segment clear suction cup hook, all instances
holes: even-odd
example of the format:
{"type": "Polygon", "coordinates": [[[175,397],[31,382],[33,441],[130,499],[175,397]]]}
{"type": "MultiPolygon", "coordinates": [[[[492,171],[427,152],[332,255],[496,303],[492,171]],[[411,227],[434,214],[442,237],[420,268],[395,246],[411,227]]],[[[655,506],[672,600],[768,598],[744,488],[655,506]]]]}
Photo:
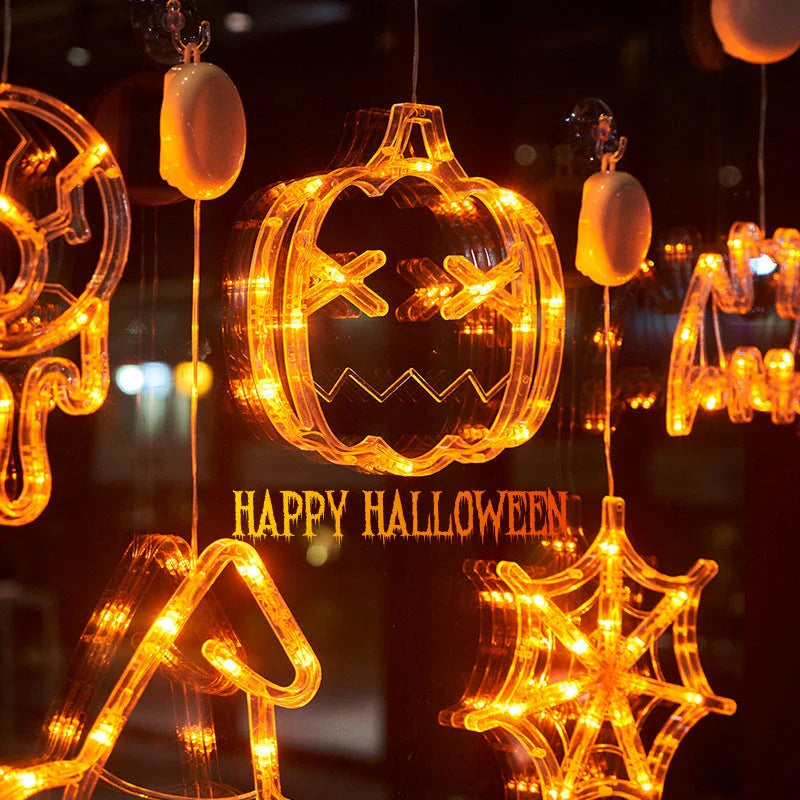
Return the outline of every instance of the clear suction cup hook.
{"type": "MultiPolygon", "coordinates": [[[[627,138],[619,135],[612,112],[602,100],[592,97],[577,104],[570,117],[570,134],[573,145],[583,155],[592,171],[583,185],[575,263],[578,270],[599,285],[606,287],[622,285],[638,274],[650,244],[652,229],[651,209],[645,190],[634,176],[616,168],[626,150],[627,138]]],[[[610,431],[610,419],[605,427],[610,431]]]]}
{"type": "Polygon", "coordinates": [[[167,0],[166,7],[166,12],[163,18],[162,25],[170,34],[174,49],[183,56],[184,61],[191,62],[198,61],[200,56],[209,46],[211,37],[210,24],[207,20],[202,21],[198,27],[196,41],[190,37],[188,42],[184,40],[184,30],[186,26],[186,18],[181,7],[181,0],[167,0]]]}
{"type": "Polygon", "coordinates": [[[612,111],[604,101],[598,98],[585,98],[577,103],[566,120],[569,126],[569,144],[577,156],[585,161],[590,168],[600,167],[605,156],[612,156],[611,163],[615,163],[614,155],[619,159],[624,151],[625,139],[618,136],[616,121],[612,111]]]}
{"type": "Polygon", "coordinates": [[[196,32],[198,43],[205,51],[210,32],[203,33],[208,27],[208,23],[200,22],[195,0],[182,0],[178,3],[173,0],[129,0],[131,22],[134,32],[147,56],[159,63],[166,66],[174,65],[184,57],[183,37],[192,39],[192,32],[196,32]],[[174,44],[177,37],[178,45],[174,44]]]}

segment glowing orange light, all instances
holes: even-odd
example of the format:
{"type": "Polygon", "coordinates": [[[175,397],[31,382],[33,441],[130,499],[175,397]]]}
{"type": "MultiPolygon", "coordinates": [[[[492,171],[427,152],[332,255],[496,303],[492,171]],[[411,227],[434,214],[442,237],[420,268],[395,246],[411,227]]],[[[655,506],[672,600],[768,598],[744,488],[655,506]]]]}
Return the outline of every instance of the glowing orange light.
{"type": "Polygon", "coordinates": [[[445,133],[441,108],[407,103],[392,107],[382,143],[374,154],[362,152],[354,141],[343,166],[325,174],[283,184],[252,199],[235,229],[232,262],[239,264],[237,276],[226,281],[227,300],[226,333],[236,354],[230,390],[245,414],[261,430],[277,434],[297,448],[316,452],[329,461],[367,471],[403,475],[426,475],[453,463],[485,462],[507,447],[519,445],[537,433],[550,407],[559,375],[564,333],[564,298],[560,265],[552,236],[537,209],[522,196],[483,179],[470,179],[456,160],[445,133]],[[447,384],[410,366],[382,387],[347,365],[322,384],[312,369],[308,325],[323,308],[331,317],[358,318],[360,327],[390,312],[389,304],[369,285],[373,275],[386,266],[386,254],[379,249],[337,256],[324,252],[318,245],[319,232],[336,198],[353,186],[369,197],[381,196],[394,187],[405,205],[428,207],[439,219],[453,220],[460,226],[473,225],[479,209],[497,231],[499,257],[479,263],[457,252],[444,257],[441,266],[424,257],[408,259],[395,265],[413,292],[393,310],[397,321],[416,324],[434,319],[457,321],[457,333],[477,337],[469,347],[498,346],[497,325],[508,329],[514,352],[505,375],[484,382],[471,359],[458,367],[458,375],[447,384]],[[343,389],[361,391],[377,403],[398,402],[398,392],[405,387],[424,391],[438,405],[455,393],[474,388],[475,397],[454,412],[438,442],[403,453],[378,434],[347,442],[333,430],[324,410],[343,389]],[[417,153],[409,154],[409,143],[413,134],[421,133],[417,153]],[[494,411],[476,420],[471,408],[494,411]]]}
{"type": "Polygon", "coordinates": [[[465,570],[479,591],[482,624],[479,654],[467,690],[459,704],[439,714],[441,723],[486,734],[503,755],[506,798],[515,798],[521,786],[534,788],[544,798],[590,798],[610,796],[654,800],[660,799],[668,765],[680,741],[694,724],[709,712],[733,714],[736,703],[713,694],[699,662],[696,619],[701,591],[718,570],[714,561],[700,560],[686,576],[668,577],[647,564],[631,546],[624,528],[624,500],[607,496],[603,502],[603,522],[600,533],[583,556],[562,571],[542,578],[512,562],[467,561],[465,570]],[[667,681],[653,654],[670,634],[681,683],[667,681]],[[647,751],[641,737],[642,728],[654,707],[661,704],[672,710],[647,751]],[[632,602],[633,586],[658,598],[648,610],[632,602]],[[617,761],[625,768],[620,770],[597,767],[617,761]]]}
{"type": "Polygon", "coordinates": [[[97,608],[81,638],[82,657],[47,729],[47,749],[39,763],[22,767],[0,767],[0,799],[21,800],[48,789],[64,787],[90,798],[99,780],[140,796],[150,796],[146,790],[118,779],[104,768],[128,719],[157,669],[165,670],[170,679],[184,684],[188,721],[177,730],[187,757],[205,773],[216,756],[216,735],[212,720],[201,716],[197,698],[203,694],[230,694],[239,689],[246,695],[256,799],[269,800],[281,797],[274,713],[274,707],[298,708],[311,700],[320,685],[320,664],[283,600],[255,549],[243,542],[222,538],[206,548],[186,575],[176,575],[175,566],[191,558],[188,543],[177,537],[150,535],[132,543],[110,587],[112,598],[97,608]],[[244,662],[241,643],[210,609],[216,608],[212,595],[202,602],[228,564],[234,564],[295,669],[294,679],[288,686],[278,686],[259,675],[244,662]],[[94,706],[92,697],[121,642],[130,616],[142,599],[155,574],[162,570],[178,585],[138,645],[79,746],[82,721],[94,706]],[[207,637],[200,648],[208,666],[198,666],[186,658],[174,642],[190,623],[207,637]],[[191,718],[192,710],[202,721],[191,718]]]}
{"type": "MultiPolygon", "coordinates": [[[[192,376],[192,362],[181,362],[174,367],[174,383],[176,392],[185,396],[191,396],[192,376]]],[[[213,371],[210,365],[201,361],[198,365],[197,375],[198,379],[197,391],[199,396],[203,396],[209,392],[213,383],[213,371]]]]}
{"type": "Polygon", "coordinates": [[[130,221],[128,202],[120,170],[106,143],[84,118],[61,101],[33,90],[6,84],[0,87],[0,114],[19,138],[5,166],[0,194],[0,223],[11,232],[18,246],[20,257],[18,275],[10,287],[0,281],[0,496],[0,524],[21,526],[35,519],[49,502],[51,479],[45,436],[48,415],[55,406],[72,416],[94,413],[105,400],[109,383],[107,336],[109,301],[121,274],[127,256],[130,221]],[[55,152],[39,151],[35,140],[22,125],[26,115],[52,127],[74,147],[77,153],[55,176],[55,210],[37,218],[16,199],[19,181],[31,159],[47,167],[55,157],[55,152]],[[103,210],[102,245],[92,276],[78,297],[49,277],[51,242],[62,238],[72,246],[89,241],[91,233],[84,206],[84,187],[91,180],[96,185],[103,210]],[[65,358],[46,353],[76,337],[80,338],[80,368],[65,358]],[[33,358],[20,388],[15,390],[4,372],[19,358],[33,358]],[[18,429],[19,472],[11,465],[15,417],[18,429]],[[42,308],[58,309],[55,313],[43,314],[42,308]]]}
{"type": "Polygon", "coordinates": [[[707,338],[705,327],[706,309],[712,299],[717,309],[726,314],[745,314],[751,310],[754,298],[752,260],[766,253],[779,264],[776,292],[776,308],[780,318],[800,320],[800,292],[800,233],[794,229],[778,229],[771,240],[763,240],[761,230],[754,223],[735,223],[728,236],[729,266],[726,270],[722,255],[704,252],[699,258],[686,294],[673,341],[667,385],[667,431],[674,436],[688,435],[692,430],[698,408],[713,412],[726,408],[731,421],[739,423],[752,421],[754,410],[769,413],[775,424],[791,424],[800,408],[800,378],[795,368],[795,354],[786,348],[771,349],[764,356],[756,347],[737,347],[728,358],[718,338],[717,364],[708,364],[702,351],[698,362],[698,351],[707,338]]]}

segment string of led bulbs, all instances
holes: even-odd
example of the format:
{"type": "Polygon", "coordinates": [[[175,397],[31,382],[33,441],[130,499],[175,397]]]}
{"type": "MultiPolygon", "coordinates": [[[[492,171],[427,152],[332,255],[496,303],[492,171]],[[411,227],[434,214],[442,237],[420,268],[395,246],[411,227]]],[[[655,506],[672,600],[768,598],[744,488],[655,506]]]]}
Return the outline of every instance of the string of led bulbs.
{"type": "Polygon", "coordinates": [[[238,92],[223,71],[199,60],[210,39],[210,27],[203,23],[201,42],[184,44],[180,35],[184,23],[178,0],[168,0],[166,21],[174,43],[185,60],[166,75],[161,127],[163,176],[194,200],[191,338],[192,342],[191,443],[192,479],[192,512],[190,542],[174,536],[147,535],[134,540],[85,629],[61,698],[55,702],[46,730],[45,751],[35,763],[17,767],[0,767],[0,799],[21,800],[44,790],[63,787],[89,798],[100,780],[132,796],[160,800],[170,796],[116,778],[104,768],[124,726],[152,677],[159,670],[183,687],[185,720],[178,728],[196,792],[208,782],[217,742],[206,694],[230,694],[240,691],[246,696],[255,791],[234,797],[281,797],[273,706],[300,707],[314,697],[320,682],[320,664],[279,593],[255,548],[241,541],[220,538],[198,554],[197,412],[199,347],[200,201],[223,193],[236,179],[244,153],[244,119],[238,92]],[[295,678],[288,686],[277,686],[248,667],[240,641],[209,593],[220,574],[231,563],[251,593],[295,669],[295,678]],[[136,611],[156,576],[168,579],[174,591],[140,641],[92,724],[85,727],[88,708],[98,681],[122,643],[136,611]],[[194,125],[196,104],[210,100],[224,120],[222,129],[198,131],[194,125]],[[176,641],[185,630],[200,638],[203,663],[194,665],[176,641]],[[230,139],[222,155],[217,155],[222,134],[230,139]]]}
{"type": "Polygon", "coordinates": [[[603,157],[600,172],[585,182],[579,227],[577,267],[603,289],[605,368],[604,446],[608,484],[599,533],[583,555],[561,571],[543,576],[512,562],[468,561],[464,569],[478,591],[481,612],[481,631],[478,656],[467,689],[458,704],[440,713],[440,723],[485,734],[498,752],[502,766],[506,799],[517,800],[534,794],[549,800],[572,800],[617,795],[645,800],[660,799],[670,761],[683,736],[707,713],[733,714],[734,701],[714,695],[701,667],[695,624],[701,591],[718,570],[715,562],[700,559],[686,576],[671,577],[658,572],[635,551],[625,531],[624,500],[615,496],[611,452],[611,369],[610,286],[619,286],[638,271],[650,240],[650,212],[645,193],[634,177],[616,171],[617,156],[603,157]],[[657,653],[663,637],[670,630],[680,681],[672,683],[665,677],[657,653]],[[674,708],[646,750],[641,732],[659,703],[674,708]],[[636,245],[627,251],[609,236],[608,217],[624,227],[636,245]],[[649,610],[642,605],[644,593],[659,598],[649,610]]]}

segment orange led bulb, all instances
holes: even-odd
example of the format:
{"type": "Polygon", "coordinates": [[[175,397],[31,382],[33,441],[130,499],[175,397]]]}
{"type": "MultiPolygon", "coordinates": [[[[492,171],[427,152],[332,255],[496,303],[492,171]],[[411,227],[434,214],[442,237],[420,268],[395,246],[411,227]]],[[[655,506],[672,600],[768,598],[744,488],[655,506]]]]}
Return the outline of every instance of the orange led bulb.
{"type": "Polygon", "coordinates": [[[549,410],[559,376],[564,336],[564,295],[560,264],[552,235],[538,210],[522,196],[482,178],[469,178],[455,158],[445,132],[441,108],[407,102],[393,107],[387,116],[375,111],[358,116],[353,137],[346,140],[336,168],[326,173],[279,185],[251,197],[234,229],[230,251],[225,332],[233,356],[229,362],[231,392],[253,427],[330,461],[368,472],[402,475],[429,475],[454,462],[481,463],[535,435],[549,410]],[[320,232],[334,204],[344,194],[376,198],[391,196],[399,207],[429,210],[445,235],[446,249],[440,264],[424,254],[387,263],[387,251],[371,247],[360,252],[330,253],[320,245],[320,232]],[[381,320],[390,316],[407,330],[393,328],[393,341],[416,341],[422,326],[440,326],[428,351],[453,344],[452,356],[442,359],[443,369],[427,371],[416,366],[412,349],[397,369],[377,366],[375,378],[346,360],[341,365],[319,364],[313,353],[313,342],[326,338],[325,320],[335,320],[347,342],[350,331],[383,330],[381,320]],[[350,393],[384,406],[380,416],[403,420],[402,444],[391,442],[382,431],[340,432],[328,413],[350,393]],[[418,434],[419,406],[401,398],[416,396],[443,419],[436,432],[418,434]],[[381,295],[396,272],[399,301],[381,295]]]}

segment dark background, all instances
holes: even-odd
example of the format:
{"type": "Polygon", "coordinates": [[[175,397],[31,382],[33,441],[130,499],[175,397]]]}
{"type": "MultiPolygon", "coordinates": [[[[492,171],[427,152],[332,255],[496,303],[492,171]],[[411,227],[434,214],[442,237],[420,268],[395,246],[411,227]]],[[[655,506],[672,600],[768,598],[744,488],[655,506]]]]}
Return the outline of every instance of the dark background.
{"type": "MultiPolygon", "coordinates": [[[[580,98],[604,98],[630,143],[622,167],[637,176],[650,195],[655,233],[650,256],[660,269],[663,233],[677,226],[696,228],[712,247],[736,219],[756,219],[759,68],[726,58],[708,26],[708,3],[542,3],[421,0],[419,100],[443,106],[450,141],[464,169],[523,192],[542,210],[555,234],[566,275],[574,276],[575,231],[585,164],[576,158],[565,171],[566,117],[580,98]],[[742,178],[733,188],[720,185],[719,169],[736,166],[742,178]],[[515,150],[527,143],[538,155],[527,167],[515,162],[515,150]]],[[[340,467],[315,464],[251,435],[226,397],[220,311],[222,267],[228,232],[243,201],[260,186],[322,170],[336,151],[346,112],[410,99],[412,2],[201,2],[199,11],[212,22],[213,40],[207,59],[224,68],[238,85],[248,117],[248,151],[240,179],[225,197],[203,205],[203,339],[215,385],[201,403],[201,545],[233,532],[233,489],[393,488],[453,491],[464,488],[570,489],[583,495],[585,531],[593,536],[605,487],[601,440],[581,430],[579,400],[583,382],[596,373],[586,342],[600,321],[597,287],[570,289],[566,356],[558,395],[547,423],[533,441],[481,467],[451,466],[436,476],[412,482],[364,477],[340,467]],[[251,14],[253,29],[237,35],[226,30],[224,17],[233,10],[251,14]]],[[[353,529],[321,568],[309,565],[302,541],[262,543],[258,547],[323,664],[323,689],[307,709],[279,716],[284,791],[289,798],[500,798],[502,784],[489,747],[479,735],[437,726],[438,710],[457,702],[470,672],[477,634],[477,606],[460,566],[466,556],[541,561],[538,544],[368,543],[353,529]]],[[[705,592],[700,616],[701,656],[713,689],[739,702],[737,716],[705,718],[679,749],[666,782],[665,797],[708,800],[773,796],[795,784],[789,744],[797,733],[793,692],[798,441],[796,426],[774,427],[767,418],[742,426],[702,415],[686,440],[667,437],[661,402],[652,411],[622,413],[613,439],[617,492],[627,500],[630,539],[667,573],[685,572],[699,556],[718,560],[721,572],[705,592]]],[[[156,402],[124,396],[113,384],[104,408],[86,419],[52,414],[48,435],[54,477],[51,503],[35,524],[0,532],[5,630],[2,750],[9,758],[35,753],[35,737],[68,655],[115,564],[134,533],[189,531],[190,503],[186,400],[172,393],[156,402]],[[32,598],[55,632],[19,611],[13,597],[32,598]]],[[[157,87],[162,69],[146,56],[130,25],[128,3],[15,2],[9,80],[56,95],[91,117],[105,91],[125,77],[150,69],[157,87]],[[89,52],[88,64],[74,67],[65,56],[76,45],[89,52]]],[[[111,310],[111,366],[153,360],[174,364],[189,357],[191,207],[183,203],[155,209],[134,205],[131,256],[111,310]]],[[[797,224],[798,56],[768,68],[767,229],[797,224]]],[[[675,319],[655,303],[669,276],[660,270],[658,283],[640,288],[629,305],[619,366],[649,367],[662,389],[675,319]]],[[[169,714],[157,713],[130,726],[117,768],[143,785],[167,784],[169,714]]],[[[157,160],[157,90],[136,96],[130,117],[136,147],[120,156],[129,184],[150,184],[157,160]]],[[[787,346],[787,330],[768,310],[729,325],[726,332],[768,346],[787,346]]],[[[241,707],[228,727],[241,733],[241,707]]],[[[149,3],[130,3],[139,20],[149,3]]]]}

